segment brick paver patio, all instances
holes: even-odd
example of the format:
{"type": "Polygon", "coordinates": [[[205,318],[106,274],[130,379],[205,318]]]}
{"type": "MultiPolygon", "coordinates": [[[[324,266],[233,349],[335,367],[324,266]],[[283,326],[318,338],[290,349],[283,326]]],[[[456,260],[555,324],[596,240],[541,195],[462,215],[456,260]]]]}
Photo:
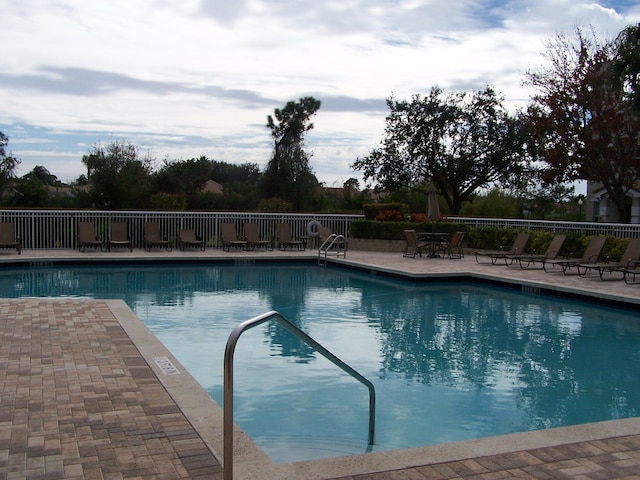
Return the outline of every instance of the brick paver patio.
{"type": "MultiPolygon", "coordinates": [[[[221,463],[194,421],[175,400],[175,396],[159,378],[140,348],[130,337],[110,307],[109,301],[19,299],[0,302],[0,480],[9,479],[222,479],[221,463]]],[[[365,480],[481,479],[524,478],[547,479],[623,479],[640,478],[640,432],[617,433],[614,428],[609,436],[520,449],[515,443],[511,451],[472,455],[452,461],[436,461],[428,457],[407,467],[377,469],[368,467],[355,474],[337,474],[330,468],[323,474],[321,464],[312,462],[265,470],[238,469],[236,478],[267,478],[365,480]]],[[[640,288],[616,282],[581,284],[585,279],[562,278],[498,267],[481,267],[466,259],[460,262],[418,259],[400,260],[398,256],[352,252],[348,260],[387,269],[393,268],[414,273],[429,272],[436,274],[474,269],[482,275],[490,274],[553,283],[584,285],[585,290],[602,289],[601,295],[615,295],[626,287],[629,297],[640,298],[640,288]]]]}

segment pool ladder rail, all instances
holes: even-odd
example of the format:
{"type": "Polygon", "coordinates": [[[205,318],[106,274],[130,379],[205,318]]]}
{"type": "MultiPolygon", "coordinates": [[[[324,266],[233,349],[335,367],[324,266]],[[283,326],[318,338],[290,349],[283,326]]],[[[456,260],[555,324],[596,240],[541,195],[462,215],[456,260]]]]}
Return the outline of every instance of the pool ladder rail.
{"type": "Polygon", "coordinates": [[[227,341],[224,357],[223,415],[223,480],[233,480],[233,359],[236,345],[241,335],[245,331],[269,321],[274,321],[321,354],[328,360],[367,387],[369,392],[369,412],[368,441],[370,446],[374,444],[375,436],[375,389],[372,383],[350,366],[336,356],[286,318],[276,311],[270,311],[241,323],[234,328],[227,341]]]}
{"type": "Polygon", "coordinates": [[[318,265],[322,265],[326,266],[327,262],[327,255],[334,255],[338,257],[346,258],[347,242],[344,235],[332,234],[326,238],[320,246],[318,252],[318,265]]]}

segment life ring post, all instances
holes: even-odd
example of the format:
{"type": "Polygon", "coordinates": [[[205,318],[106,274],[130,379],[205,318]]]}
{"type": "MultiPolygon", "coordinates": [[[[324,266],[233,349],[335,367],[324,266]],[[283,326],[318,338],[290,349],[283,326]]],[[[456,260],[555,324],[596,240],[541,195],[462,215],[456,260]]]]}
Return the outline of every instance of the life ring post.
{"type": "Polygon", "coordinates": [[[319,236],[319,229],[322,228],[322,224],[319,221],[315,220],[311,220],[307,225],[306,229],[309,236],[314,238],[319,236]]]}

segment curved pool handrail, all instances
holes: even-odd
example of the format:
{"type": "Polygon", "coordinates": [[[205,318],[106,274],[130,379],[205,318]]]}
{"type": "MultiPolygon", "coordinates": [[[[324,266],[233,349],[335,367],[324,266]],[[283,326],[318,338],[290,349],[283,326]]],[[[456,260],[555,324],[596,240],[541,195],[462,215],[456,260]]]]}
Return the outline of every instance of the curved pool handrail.
{"type": "Polygon", "coordinates": [[[241,323],[234,328],[227,341],[224,358],[223,417],[223,480],[233,480],[233,360],[235,348],[239,338],[243,332],[273,319],[290,332],[313,348],[334,364],[365,385],[369,391],[369,426],[368,439],[369,445],[373,445],[375,437],[375,388],[371,382],[312,338],[283,316],[278,311],[270,311],[241,323]]]}

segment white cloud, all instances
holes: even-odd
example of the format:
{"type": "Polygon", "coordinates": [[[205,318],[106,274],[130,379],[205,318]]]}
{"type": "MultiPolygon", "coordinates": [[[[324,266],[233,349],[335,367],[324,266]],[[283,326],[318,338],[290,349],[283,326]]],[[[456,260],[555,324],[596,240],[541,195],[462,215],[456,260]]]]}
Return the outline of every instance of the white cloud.
{"type": "Polygon", "coordinates": [[[323,102],[307,141],[314,153],[311,164],[321,180],[331,182],[357,175],[348,165],[375,146],[383,133],[386,97],[425,93],[436,84],[448,89],[467,90],[493,86],[512,104],[523,104],[529,96],[521,84],[523,72],[542,63],[543,42],[561,31],[571,32],[575,25],[592,25],[604,36],[611,36],[640,19],[640,7],[624,2],[462,0],[443,2],[436,0],[329,0],[322,2],[307,0],[187,0],[180,2],[156,0],[93,2],[65,0],[54,2],[0,0],[3,22],[0,38],[4,47],[0,63],[0,131],[10,136],[11,153],[23,160],[22,171],[41,163],[62,179],[72,179],[82,172],[80,160],[90,145],[116,138],[131,141],[162,159],[206,155],[225,162],[255,162],[264,167],[272,150],[265,117],[288,101],[310,94],[323,102]]]}

